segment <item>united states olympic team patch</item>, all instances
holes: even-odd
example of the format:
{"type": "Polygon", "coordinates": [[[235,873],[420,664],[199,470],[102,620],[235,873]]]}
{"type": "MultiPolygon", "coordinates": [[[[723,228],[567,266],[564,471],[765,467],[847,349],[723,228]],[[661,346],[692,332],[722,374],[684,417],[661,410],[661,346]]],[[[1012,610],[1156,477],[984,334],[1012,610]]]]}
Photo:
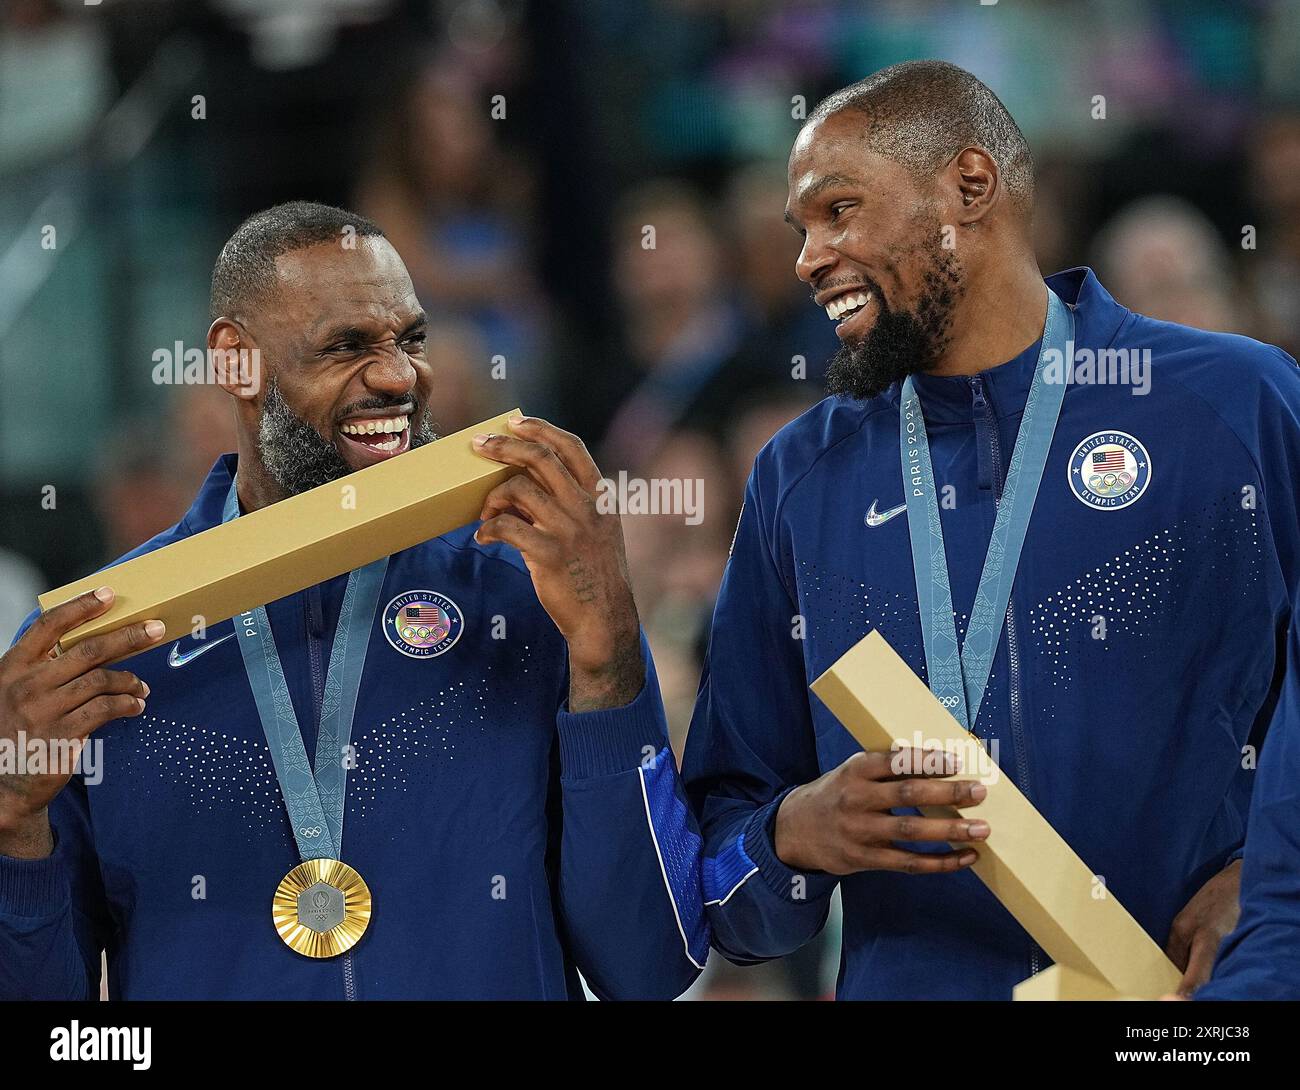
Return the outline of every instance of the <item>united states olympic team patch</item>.
{"type": "Polygon", "coordinates": [[[1141,497],[1150,483],[1152,472],[1151,459],[1144,445],[1130,434],[1117,431],[1102,431],[1090,435],[1076,446],[1068,465],[1068,479],[1071,490],[1082,503],[1097,510],[1116,510],[1129,506],[1141,497]]]}
{"type": "Polygon", "coordinates": [[[425,590],[412,590],[401,594],[390,601],[384,611],[383,628],[385,636],[392,647],[408,657],[421,659],[435,657],[448,651],[459,639],[464,627],[464,616],[456,603],[441,593],[425,590]]]}

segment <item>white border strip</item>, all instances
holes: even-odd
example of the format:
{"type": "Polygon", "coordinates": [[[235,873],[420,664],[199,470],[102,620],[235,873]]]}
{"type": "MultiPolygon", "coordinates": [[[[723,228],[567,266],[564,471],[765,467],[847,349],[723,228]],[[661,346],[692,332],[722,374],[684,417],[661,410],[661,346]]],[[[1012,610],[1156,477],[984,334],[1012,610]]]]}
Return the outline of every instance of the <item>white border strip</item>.
{"type": "Polygon", "coordinates": [[[659,863],[661,874],[681,937],[687,959],[698,969],[703,970],[704,966],[694,959],[689,948],[689,942],[685,933],[678,909],[666,872],[656,832],[652,821],[645,781],[645,767],[638,767],[638,773],[647,823],[659,863]]]}
{"type": "Polygon", "coordinates": [[[756,865],[741,878],[723,898],[704,902],[706,905],[714,905],[723,906],[745,883],[748,879],[758,872],[759,868],[756,865]]]}

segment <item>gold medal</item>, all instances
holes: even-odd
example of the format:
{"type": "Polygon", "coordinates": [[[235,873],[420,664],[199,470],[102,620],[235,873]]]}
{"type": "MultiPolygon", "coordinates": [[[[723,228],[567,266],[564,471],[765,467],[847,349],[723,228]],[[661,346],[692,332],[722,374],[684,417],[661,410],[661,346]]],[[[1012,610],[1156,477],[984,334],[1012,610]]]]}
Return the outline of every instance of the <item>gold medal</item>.
{"type": "Polygon", "coordinates": [[[312,958],[328,958],[337,956],[351,949],[366,932],[372,912],[372,895],[366,883],[355,869],[338,860],[319,858],[302,863],[289,872],[279,884],[273,900],[272,912],[274,925],[282,940],[296,952],[312,958]]]}

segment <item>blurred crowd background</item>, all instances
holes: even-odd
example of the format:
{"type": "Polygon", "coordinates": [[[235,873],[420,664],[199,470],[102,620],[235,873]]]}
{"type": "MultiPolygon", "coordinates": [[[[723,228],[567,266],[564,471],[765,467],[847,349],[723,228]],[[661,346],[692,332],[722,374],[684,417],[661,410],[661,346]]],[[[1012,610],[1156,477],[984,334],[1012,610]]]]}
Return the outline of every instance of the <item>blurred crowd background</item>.
{"type": "MultiPolygon", "coordinates": [[[[678,515],[626,517],[629,558],[679,750],[690,718],[710,616],[752,456],[781,425],[817,401],[835,334],[792,271],[799,240],[782,221],[787,153],[804,111],[830,91],[895,61],[935,56],[970,68],[999,94],[1027,134],[1038,165],[1038,259],[1046,272],[1089,263],[1120,302],[1153,316],[1300,348],[1300,0],[535,0],[0,0],[0,638],[6,644],[38,592],[89,572],[179,519],[215,457],[234,446],[227,396],[213,387],[155,384],[155,352],[204,346],[209,271],[223,240],[248,213],[296,197],[347,205],[377,220],[402,254],[433,322],[428,350],[440,373],[435,413],[446,433],[518,404],[583,435],[606,474],[703,480],[704,521],[691,527],[678,515]]],[[[763,969],[712,968],[696,995],[820,997],[831,988],[837,944],[829,940],[763,969]]]]}

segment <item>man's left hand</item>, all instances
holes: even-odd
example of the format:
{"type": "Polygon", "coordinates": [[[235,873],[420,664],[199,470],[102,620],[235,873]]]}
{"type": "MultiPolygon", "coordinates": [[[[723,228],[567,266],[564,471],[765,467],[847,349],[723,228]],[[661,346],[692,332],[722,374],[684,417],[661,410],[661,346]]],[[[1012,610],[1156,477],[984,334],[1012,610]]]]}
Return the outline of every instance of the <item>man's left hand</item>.
{"type": "Polygon", "coordinates": [[[523,417],[509,420],[513,435],[496,434],[475,436],[474,447],[488,457],[526,470],[496,487],[486,498],[475,537],[480,544],[500,541],[518,548],[530,573],[538,599],[568,643],[570,669],[569,711],[578,712],[626,705],[638,695],[644,682],[639,620],[628,576],[619,514],[599,512],[596,502],[600,473],[581,439],[539,418],[523,417]]]}
{"type": "Polygon", "coordinates": [[[1241,862],[1238,858],[1212,878],[1198,891],[1174,920],[1165,952],[1176,966],[1185,972],[1177,990],[1180,997],[1188,997],[1210,978],[1216,953],[1221,942],[1235,927],[1238,919],[1241,862]]]}

